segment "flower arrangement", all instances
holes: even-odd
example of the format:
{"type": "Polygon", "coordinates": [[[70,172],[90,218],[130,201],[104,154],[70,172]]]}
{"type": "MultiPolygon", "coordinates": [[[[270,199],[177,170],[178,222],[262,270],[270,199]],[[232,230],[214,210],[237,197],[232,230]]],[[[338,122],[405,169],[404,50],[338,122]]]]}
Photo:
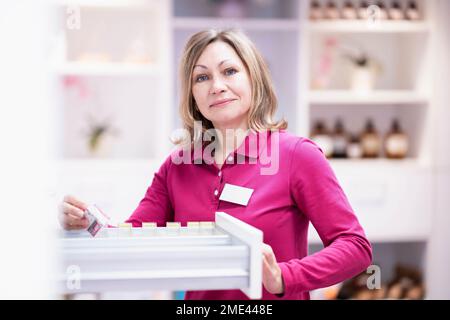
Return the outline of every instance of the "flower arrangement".
{"type": "Polygon", "coordinates": [[[350,74],[350,89],[355,91],[364,92],[370,91],[374,89],[376,82],[377,77],[381,72],[382,69],[380,64],[373,58],[368,55],[363,49],[349,46],[342,45],[340,49],[344,52],[343,55],[344,58],[351,62],[352,68],[350,74]]]}

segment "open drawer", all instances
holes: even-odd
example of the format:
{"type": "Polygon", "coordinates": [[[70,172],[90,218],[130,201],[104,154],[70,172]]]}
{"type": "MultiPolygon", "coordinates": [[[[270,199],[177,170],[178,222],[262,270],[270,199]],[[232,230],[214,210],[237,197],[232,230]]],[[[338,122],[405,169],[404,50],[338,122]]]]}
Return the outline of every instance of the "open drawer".
{"type": "Polygon", "coordinates": [[[191,227],[124,228],[109,228],[101,230],[94,239],[87,231],[66,231],[59,242],[59,247],[62,267],[58,282],[59,293],[99,292],[133,290],[212,290],[241,289],[250,299],[260,299],[262,294],[262,243],[263,235],[261,231],[223,212],[217,212],[215,223],[191,227]]]}

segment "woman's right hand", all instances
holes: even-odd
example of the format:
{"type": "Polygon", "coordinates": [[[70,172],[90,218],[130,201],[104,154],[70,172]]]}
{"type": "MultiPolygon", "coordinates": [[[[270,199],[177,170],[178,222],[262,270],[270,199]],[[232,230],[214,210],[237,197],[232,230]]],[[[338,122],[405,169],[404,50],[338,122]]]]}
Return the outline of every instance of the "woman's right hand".
{"type": "Polygon", "coordinates": [[[87,205],[75,197],[70,195],[65,195],[64,199],[58,214],[59,216],[59,221],[62,227],[66,230],[75,230],[86,229],[88,226],[88,220],[84,213],[87,207],[87,205]]]}

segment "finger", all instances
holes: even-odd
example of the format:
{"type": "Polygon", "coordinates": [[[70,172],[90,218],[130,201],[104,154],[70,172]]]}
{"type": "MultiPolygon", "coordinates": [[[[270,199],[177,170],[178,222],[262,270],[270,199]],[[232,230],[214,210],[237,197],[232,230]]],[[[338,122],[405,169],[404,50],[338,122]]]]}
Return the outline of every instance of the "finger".
{"type": "Polygon", "coordinates": [[[263,255],[267,260],[269,263],[270,264],[275,264],[277,262],[274,254],[270,247],[270,249],[266,248],[266,251],[263,251],[263,255]]]}
{"type": "Polygon", "coordinates": [[[85,213],[84,212],[84,211],[79,208],[72,205],[66,202],[64,202],[63,205],[63,212],[66,214],[70,214],[79,218],[83,218],[85,213]]]}
{"type": "Polygon", "coordinates": [[[264,256],[262,260],[263,262],[263,267],[267,267],[270,268],[270,265],[265,257],[264,256]]]}
{"type": "Polygon", "coordinates": [[[68,224],[72,226],[79,227],[87,227],[89,223],[89,221],[85,219],[81,219],[75,218],[75,219],[68,217],[67,217],[65,221],[68,224]]]}
{"type": "Polygon", "coordinates": [[[73,222],[73,223],[66,221],[65,225],[64,223],[64,228],[67,230],[77,230],[84,229],[88,227],[88,223],[81,223],[73,222]]]}
{"type": "Polygon", "coordinates": [[[262,248],[263,252],[271,252],[272,250],[271,246],[265,243],[264,242],[262,248]]]}
{"type": "Polygon", "coordinates": [[[270,261],[270,254],[265,252],[263,252],[263,259],[268,262],[270,261]]]}
{"type": "Polygon", "coordinates": [[[267,262],[263,256],[262,263],[262,267],[263,271],[262,269],[263,282],[265,281],[267,276],[265,275],[268,274],[268,267],[267,262]]]}
{"type": "Polygon", "coordinates": [[[268,254],[273,254],[273,250],[271,246],[267,244],[263,243],[263,248],[262,246],[263,252],[264,252],[268,254]]]}
{"type": "Polygon", "coordinates": [[[87,204],[86,204],[80,200],[71,195],[66,195],[64,198],[64,202],[66,202],[84,211],[85,210],[87,209],[87,204]]]}
{"type": "Polygon", "coordinates": [[[80,227],[87,227],[89,223],[89,221],[87,218],[83,218],[75,217],[69,214],[68,213],[65,217],[64,223],[71,226],[80,227]]]}
{"type": "Polygon", "coordinates": [[[84,218],[81,219],[77,217],[72,216],[69,214],[60,214],[58,217],[59,222],[62,228],[66,230],[84,229],[88,227],[89,223],[88,219],[84,218]]]}
{"type": "Polygon", "coordinates": [[[76,225],[65,225],[64,228],[66,230],[80,230],[88,228],[86,226],[76,225]]]}
{"type": "Polygon", "coordinates": [[[263,258],[263,273],[270,274],[272,273],[272,267],[268,260],[265,258],[263,258]]]}
{"type": "Polygon", "coordinates": [[[263,268],[262,277],[262,281],[265,286],[271,282],[273,280],[271,268],[267,261],[263,259],[263,268]]]}
{"type": "Polygon", "coordinates": [[[77,222],[81,222],[85,221],[87,222],[90,220],[85,216],[81,218],[78,216],[72,215],[71,213],[68,213],[64,215],[70,219],[72,220],[70,221],[77,222]]]}
{"type": "Polygon", "coordinates": [[[270,265],[271,264],[276,264],[277,262],[274,254],[272,253],[268,255],[267,258],[266,258],[270,265]]]}

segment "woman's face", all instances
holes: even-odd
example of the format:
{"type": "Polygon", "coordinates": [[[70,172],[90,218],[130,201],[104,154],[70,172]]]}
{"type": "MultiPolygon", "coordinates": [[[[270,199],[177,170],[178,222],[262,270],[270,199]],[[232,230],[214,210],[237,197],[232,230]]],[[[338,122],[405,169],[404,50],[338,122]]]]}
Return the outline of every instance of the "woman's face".
{"type": "Polygon", "coordinates": [[[252,91],[250,78],[242,61],[232,47],[226,43],[219,40],[208,45],[202,53],[194,67],[192,77],[192,94],[202,115],[213,123],[215,128],[241,128],[247,125],[247,117],[251,102],[252,91]]]}

